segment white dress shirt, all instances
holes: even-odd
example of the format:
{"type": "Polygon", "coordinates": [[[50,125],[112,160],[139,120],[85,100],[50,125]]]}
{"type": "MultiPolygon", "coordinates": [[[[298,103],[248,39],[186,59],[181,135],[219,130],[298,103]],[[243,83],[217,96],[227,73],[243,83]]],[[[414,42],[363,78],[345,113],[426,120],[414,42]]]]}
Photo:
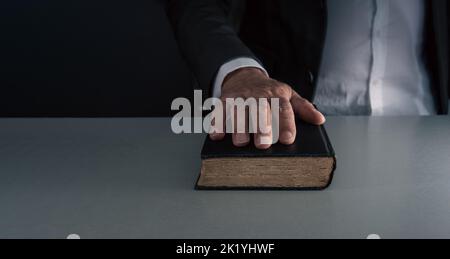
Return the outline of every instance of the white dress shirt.
{"type": "MultiPolygon", "coordinates": [[[[320,72],[314,102],[325,115],[428,115],[437,114],[431,90],[429,76],[424,64],[422,53],[424,37],[425,17],[425,0],[328,0],[328,29],[320,72]]],[[[224,78],[231,72],[244,67],[256,67],[265,71],[263,67],[253,59],[245,58],[238,58],[225,64],[220,68],[214,84],[214,96],[219,98],[224,78]]]]}

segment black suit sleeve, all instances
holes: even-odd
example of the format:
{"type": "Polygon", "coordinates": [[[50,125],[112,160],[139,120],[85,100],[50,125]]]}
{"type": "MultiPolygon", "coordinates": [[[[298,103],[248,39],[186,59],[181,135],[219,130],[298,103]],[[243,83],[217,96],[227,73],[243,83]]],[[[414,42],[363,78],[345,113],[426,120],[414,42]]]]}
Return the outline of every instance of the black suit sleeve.
{"type": "Polygon", "coordinates": [[[258,60],[239,38],[228,19],[228,14],[229,6],[226,1],[216,0],[170,0],[168,6],[168,15],[174,30],[178,43],[183,55],[194,74],[200,86],[208,96],[210,96],[212,83],[221,65],[237,57],[250,57],[258,60]]]}

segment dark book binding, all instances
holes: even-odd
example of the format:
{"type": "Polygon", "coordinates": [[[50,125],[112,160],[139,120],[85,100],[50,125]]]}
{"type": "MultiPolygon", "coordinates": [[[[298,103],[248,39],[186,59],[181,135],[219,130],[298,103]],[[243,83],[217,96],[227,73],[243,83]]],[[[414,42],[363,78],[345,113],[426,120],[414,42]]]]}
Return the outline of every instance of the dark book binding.
{"type": "Polygon", "coordinates": [[[327,184],[323,187],[294,188],[290,187],[238,187],[216,186],[212,187],[199,185],[201,173],[196,185],[196,190],[322,190],[328,188],[332,181],[336,167],[336,155],[324,126],[317,126],[298,121],[297,124],[297,137],[295,143],[291,145],[276,144],[267,150],[263,150],[257,149],[252,142],[248,146],[239,148],[232,145],[231,135],[227,134],[224,140],[220,141],[212,141],[208,136],[205,142],[201,154],[202,162],[210,159],[233,158],[240,158],[244,159],[249,158],[332,158],[334,162],[332,171],[327,184]]]}

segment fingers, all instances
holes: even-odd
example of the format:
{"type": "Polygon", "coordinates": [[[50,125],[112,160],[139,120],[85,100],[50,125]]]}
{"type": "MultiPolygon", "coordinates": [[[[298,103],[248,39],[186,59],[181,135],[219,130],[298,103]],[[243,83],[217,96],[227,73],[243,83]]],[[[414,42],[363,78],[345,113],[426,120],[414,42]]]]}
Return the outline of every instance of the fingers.
{"type": "MultiPolygon", "coordinates": [[[[326,120],[324,116],[316,109],[312,103],[303,98],[294,91],[290,100],[284,97],[280,98],[279,131],[280,133],[279,140],[281,144],[290,145],[294,143],[297,135],[295,113],[304,121],[315,125],[320,125],[324,124],[326,120]]],[[[249,132],[249,111],[245,110],[245,115],[239,114],[237,110],[231,110],[227,112],[228,108],[224,103],[223,106],[227,109],[216,109],[213,111],[214,115],[212,131],[210,134],[210,138],[215,141],[223,140],[227,132],[226,128],[227,124],[232,123],[233,127],[232,142],[237,147],[242,147],[246,146],[250,143],[251,139],[249,132]],[[233,119],[224,117],[234,113],[233,119]],[[222,123],[216,123],[216,119],[221,119],[222,123]],[[219,111],[223,113],[222,116],[218,116],[219,111]]],[[[257,129],[257,133],[253,135],[254,143],[257,148],[265,150],[271,147],[273,139],[272,118],[271,109],[268,100],[259,104],[256,122],[252,123],[254,129],[257,129]]]]}
{"type": "Polygon", "coordinates": [[[272,118],[271,109],[268,100],[261,100],[259,104],[258,111],[258,123],[257,132],[259,133],[254,134],[254,140],[256,148],[264,150],[269,148],[273,145],[272,126],[272,118]]]}
{"type": "Polygon", "coordinates": [[[291,103],[296,114],[303,120],[308,123],[316,125],[321,125],[325,123],[326,121],[325,116],[316,109],[312,103],[311,103],[307,100],[303,98],[295,92],[293,92],[293,95],[291,99],[291,103]]]}
{"type": "Polygon", "coordinates": [[[281,144],[290,145],[294,143],[296,138],[297,133],[295,119],[295,114],[292,106],[289,100],[284,98],[280,100],[280,105],[279,124],[279,128],[280,136],[279,140],[281,144]]]}
{"type": "Polygon", "coordinates": [[[250,142],[250,135],[247,133],[234,133],[236,134],[232,134],[232,137],[233,145],[237,147],[243,147],[247,146],[250,142]]]}
{"type": "Polygon", "coordinates": [[[248,123],[248,111],[239,111],[238,113],[237,107],[234,112],[234,132],[236,132],[232,134],[232,138],[233,144],[237,147],[242,147],[246,146],[250,143],[250,139],[248,123]]]}
{"type": "Polygon", "coordinates": [[[213,132],[209,134],[210,139],[214,141],[220,141],[224,139],[225,137],[225,133],[218,133],[218,131],[214,132],[213,132]]]}
{"type": "Polygon", "coordinates": [[[211,132],[209,135],[210,139],[214,141],[219,141],[224,139],[226,134],[225,133],[225,124],[224,126],[225,116],[223,107],[223,103],[221,107],[217,108],[217,107],[213,110],[212,114],[213,118],[212,123],[211,132]]]}
{"type": "Polygon", "coordinates": [[[248,111],[244,110],[244,111],[239,110],[235,107],[227,105],[225,97],[222,101],[222,109],[214,109],[212,117],[213,116],[211,132],[209,135],[211,140],[216,141],[220,141],[224,139],[227,132],[232,132],[232,138],[233,144],[237,147],[244,147],[250,143],[250,136],[248,126],[248,111]]]}

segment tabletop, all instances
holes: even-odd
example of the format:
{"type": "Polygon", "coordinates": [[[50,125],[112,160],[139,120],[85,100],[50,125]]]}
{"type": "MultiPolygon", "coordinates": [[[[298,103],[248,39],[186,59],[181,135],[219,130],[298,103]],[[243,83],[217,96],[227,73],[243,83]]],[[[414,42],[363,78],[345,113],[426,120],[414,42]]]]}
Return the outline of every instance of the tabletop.
{"type": "Polygon", "coordinates": [[[365,238],[372,233],[384,238],[450,238],[450,117],[330,117],[325,125],[336,152],[338,165],[332,185],[325,191],[197,191],[193,189],[200,169],[200,152],[205,135],[174,135],[170,129],[170,118],[52,119],[0,119],[0,238],[67,238],[71,233],[83,238],[175,238],[180,239],[203,238],[236,239],[243,238],[269,239],[278,238],[365,238]]]}

